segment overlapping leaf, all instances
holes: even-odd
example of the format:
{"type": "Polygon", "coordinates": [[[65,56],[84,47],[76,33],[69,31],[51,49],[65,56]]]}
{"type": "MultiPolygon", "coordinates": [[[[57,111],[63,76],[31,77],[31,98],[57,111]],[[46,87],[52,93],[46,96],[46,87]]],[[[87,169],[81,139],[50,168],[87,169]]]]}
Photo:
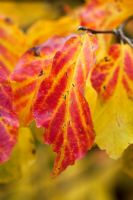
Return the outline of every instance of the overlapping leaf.
{"type": "Polygon", "coordinates": [[[11,20],[11,19],[4,17],[0,17],[0,58],[1,68],[6,70],[7,71],[11,72],[16,64],[19,58],[25,50],[26,48],[26,40],[25,36],[11,20]]]}
{"type": "MultiPolygon", "coordinates": [[[[132,15],[132,10],[133,4],[130,0],[124,1],[117,1],[111,0],[107,1],[103,0],[90,0],[92,1],[87,1],[86,5],[80,10],[79,11],[80,24],[83,26],[87,26],[86,27],[98,30],[110,30],[116,28],[126,19],[131,15],[132,15]]],[[[105,55],[113,40],[113,35],[110,34],[106,35],[102,34],[104,35],[98,35],[99,47],[100,45],[99,51],[97,51],[97,60],[101,59],[104,53],[105,55]]]]}
{"type": "Polygon", "coordinates": [[[47,77],[51,69],[53,58],[56,52],[64,43],[66,39],[67,38],[57,37],[53,37],[41,45],[33,48],[29,50],[22,56],[17,65],[11,77],[12,77],[13,83],[14,105],[22,125],[29,123],[32,119],[32,107],[36,96],[36,92],[38,91],[41,81],[47,77]]]}
{"type": "Polygon", "coordinates": [[[42,126],[46,128],[45,137],[45,142],[51,145],[53,149],[57,154],[56,160],[55,161],[53,174],[56,176],[68,166],[74,164],[75,160],[79,159],[85,155],[88,149],[90,149],[93,143],[94,137],[94,132],[89,107],[83,95],[84,93],[85,82],[88,76],[90,69],[94,64],[94,54],[95,46],[91,40],[88,34],[82,35],[84,36],[76,35],[69,38],[66,42],[62,49],[56,53],[53,63],[52,70],[50,74],[41,84],[34,107],[34,116],[39,127],[42,126]]]}
{"type": "Polygon", "coordinates": [[[75,16],[66,16],[56,20],[41,20],[31,26],[28,31],[28,39],[29,45],[38,45],[45,41],[51,37],[55,36],[56,35],[61,36],[65,36],[76,31],[78,26],[79,26],[79,21],[77,17],[75,16]]]}
{"type": "Polygon", "coordinates": [[[99,95],[95,111],[95,119],[94,123],[96,132],[96,142],[100,148],[105,149],[109,154],[112,158],[117,158],[121,155],[123,151],[129,144],[133,143],[133,51],[129,45],[124,45],[115,44],[110,49],[109,54],[100,61],[94,68],[92,72],[91,78],[92,84],[95,89],[99,95]]]}
{"type": "Polygon", "coordinates": [[[4,162],[8,159],[12,149],[16,142],[17,138],[18,121],[13,106],[13,98],[11,86],[9,79],[9,75],[17,61],[18,58],[21,54],[23,50],[22,46],[24,47],[25,43],[24,36],[18,28],[12,23],[10,19],[2,17],[0,17],[0,162],[4,162]]]}
{"type": "Polygon", "coordinates": [[[1,78],[0,80],[0,163],[6,161],[8,158],[12,149],[16,142],[17,137],[17,133],[18,123],[17,118],[12,105],[12,92],[10,84],[8,81],[1,81],[1,78]]]}
{"type": "Polygon", "coordinates": [[[129,16],[132,14],[132,8],[133,4],[130,0],[124,1],[117,1],[111,0],[107,1],[103,0],[91,0],[93,1],[88,1],[84,8],[81,10],[80,17],[81,21],[81,25],[86,26],[90,28],[96,29],[100,28],[101,29],[107,29],[115,28],[121,23],[129,16]]]}

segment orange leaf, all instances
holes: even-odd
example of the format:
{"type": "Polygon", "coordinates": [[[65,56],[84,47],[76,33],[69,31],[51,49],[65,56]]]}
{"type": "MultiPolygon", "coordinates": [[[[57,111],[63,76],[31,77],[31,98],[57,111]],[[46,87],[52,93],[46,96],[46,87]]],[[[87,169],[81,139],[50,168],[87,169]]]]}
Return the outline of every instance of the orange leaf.
{"type": "Polygon", "coordinates": [[[45,142],[51,145],[53,149],[57,154],[56,160],[55,161],[53,175],[56,176],[68,166],[74,164],[75,160],[82,158],[86,154],[87,150],[91,148],[94,140],[94,132],[89,107],[83,95],[84,91],[85,83],[89,72],[94,63],[94,47],[90,37],[88,34],[81,36],[77,35],[71,36],[66,42],[62,49],[56,53],[53,63],[52,70],[50,74],[41,84],[34,107],[34,116],[39,127],[42,126],[47,128],[45,134],[45,142]]]}
{"type": "Polygon", "coordinates": [[[32,116],[32,108],[36,95],[36,93],[41,83],[42,79],[43,79],[49,75],[52,65],[53,58],[55,54],[55,53],[64,43],[66,39],[61,37],[56,36],[50,39],[41,45],[33,48],[29,50],[22,56],[17,65],[14,71],[11,76],[13,83],[12,82],[14,97],[14,105],[18,115],[21,123],[24,125],[28,123],[33,119],[32,116]]]}

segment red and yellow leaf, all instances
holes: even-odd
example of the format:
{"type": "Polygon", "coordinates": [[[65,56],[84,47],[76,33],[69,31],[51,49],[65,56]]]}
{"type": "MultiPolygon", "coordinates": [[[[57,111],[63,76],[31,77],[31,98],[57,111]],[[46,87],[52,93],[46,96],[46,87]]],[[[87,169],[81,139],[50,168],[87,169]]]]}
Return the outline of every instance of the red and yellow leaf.
{"type": "Polygon", "coordinates": [[[128,16],[132,15],[132,9],[133,3],[129,0],[121,1],[107,0],[109,1],[103,0],[90,0],[92,1],[88,1],[81,11],[80,14],[81,25],[86,26],[90,28],[96,29],[100,28],[101,29],[110,29],[115,28],[121,24],[128,16]]]}
{"type": "MultiPolygon", "coordinates": [[[[132,2],[129,0],[120,1],[108,0],[109,1],[103,0],[89,0],[91,1],[87,1],[86,5],[81,9],[79,11],[80,24],[83,26],[87,26],[86,27],[98,30],[110,30],[116,28],[126,19],[132,14],[133,0],[132,2]]],[[[113,35],[111,34],[105,35],[99,35],[97,36],[98,38],[100,48],[99,49],[97,52],[97,60],[101,59],[106,53],[108,50],[113,40],[113,35]]]]}
{"type": "Polygon", "coordinates": [[[41,45],[33,48],[29,50],[22,56],[17,65],[14,71],[11,76],[13,81],[12,85],[13,89],[14,97],[14,105],[20,121],[22,125],[24,125],[28,123],[33,119],[32,116],[32,108],[36,96],[36,92],[38,91],[41,81],[47,77],[51,70],[53,58],[56,52],[64,43],[66,39],[67,38],[57,37],[57,36],[50,39],[41,45]]]}
{"type": "Polygon", "coordinates": [[[25,44],[25,37],[21,31],[16,27],[10,19],[4,17],[0,17],[0,163],[5,161],[8,160],[13,147],[16,144],[18,132],[18,125],[19,125],[18,121],[13,105],[13,97],[11,85],[10,81],[9,76],[15,65],[18,59],[24,50],[25,44]]]}
{"type": "Polygon", "coordinates": [[[87,34],[81,36],[77,35],[71,36],[66,42],[62,49],[56,53],[53,62],[52,70],[49,76],[42,82],[37,95],[37,99],[34,106],[34,116],[38,127],[42,126],[46,128],[45,137],[45,143],[50,144],[52,148],[57,154],[54,166],[53,175],[56,176],[61,172],[68,166],[74,164],[75,160],[79,159],[84,156],[91,147],[93,143],[94,139],[94,133],[92,121],[90,113],[89,106],[86,101],[84,97],[84,89],[86,80],[91,67],[94,65],[94,50],[95,48],[90,36],[87,34]]]}
{"type": "Polygon", "coordinates": [[[11,151],[15,144],[17,139],[18,123],[17,117],[15,113],[13,108],[12,97],[12,92],[10,84],[8,81],[2,79],[1,77],[3,72],[0,71],[0,163],[5,161],[9,158],[11,151]]]}
{"type": "Polygon", "coordinates": [[[112,45],[107,56],[96,65],[92,71],[91,77],[91,81],[93,86],[97,92],[99,96],[95,110],[94,118],[94,122],[96,133],[96,142],[100,148],[104,149],[108,152],[110,156],[114,158],[118,158],[129,144],[133,143],[133,52],[132,48],[128,45],[124,45],[116,44],[117,45],[112,45]]]}

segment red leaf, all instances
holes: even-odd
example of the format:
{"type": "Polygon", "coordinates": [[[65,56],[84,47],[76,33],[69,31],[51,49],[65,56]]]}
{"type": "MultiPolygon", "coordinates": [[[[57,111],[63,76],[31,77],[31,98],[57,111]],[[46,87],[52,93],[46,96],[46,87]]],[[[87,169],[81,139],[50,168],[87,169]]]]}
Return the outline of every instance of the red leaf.
{"type": "Polygon", "coordinates": [[[17,113],[22,124],[27,124],[33,119],[32,114],[32,108],[36,95],[36,93],[38,90],[42,80],[46,78],[49,74],[51,70],[53,59],[54,56],[56,52],[64,43],[66,39],[61,37],[56,36],[50,39],[41,45],[35,47],[29,50],[22,56],[17,65],[13,73],[12,74],[12,80],[14,80],[13,85],[14,100],[15,108],[17,111],[17,113]]]}
{"type": "Polygon", "coordinates": [[[92,1],[88,1],[87,3],[80,12],[80,16],[81,24],[82,26],[86,26],[90,28],[97,29],[107,29],[116,28],[123,20],[127,18],[128,14],[125,12],[126,8],[126,1],[125,3],[123,2],[108,0],[110,1],[102,0],[90,0],[92,1]]]}
{"type": "Polygon", "coordinates": [[[89,107],[83,95],[84,91],[85,83],[89,72],[94,63],[94,50],[92,41],[88,34],[82,36],[76,35],[67,40],[65,44],[61,50],[57,52],[55,56],[53,61],[52,70],[50,74],[41,84],[34,107],[34,116],[36,120],[38,126],[42,126],[47,128],[45,135],[45,142],[51,145],[53,149],[57,154],[56,160],[55,161],[53,175],[56,176],[68,166],[74,164],[75,160],[79,159],[85,155],[88,149],[90,149],[93,143],[94,137],[94,132],[89,107]]]}
{"type": "Polygon", "coordinates": [[[102,60],[93,68],[91,77],[92,85],[101,96],[103,98],[106,100],[110,98],[114,93],[116,88],[119,83],[122,84],[128,95],[131,99],[132,97],[132,88],[133,72],[132,66],[133,64],[132,54],[132,50],[128,45],[124,45],[122,46],[118,44],[114,44],[116,45],[112,45],[107,56],[105,56],[103,60],[102,60]]]}
{"type": "Polygon", "coordinates": [[[18,121],[15,113],[13,108],[12,101],[12,92],[10,84],[8,81],[1,81],[0,79],[0,163],[5,161],[9,158],[11,151],[15,144],[17,139],[18,123],[18,121]]]}
{"type": "Polygon", "coordinates": [[[24,44],[24,38],[23,34],[19,30],[8,18],[0,17],[0,163],[1,163],[9,159],[9,157],[14,146],[16,144],[18,131],[18,120],[13,107],[13,97],[12,93],[11,84],[9,80],[9,76],[14,67],[14,64],[16,64],[17,60],[20,55],[22,51],[21,49],[19,52],[20,46],[24,44]]]}

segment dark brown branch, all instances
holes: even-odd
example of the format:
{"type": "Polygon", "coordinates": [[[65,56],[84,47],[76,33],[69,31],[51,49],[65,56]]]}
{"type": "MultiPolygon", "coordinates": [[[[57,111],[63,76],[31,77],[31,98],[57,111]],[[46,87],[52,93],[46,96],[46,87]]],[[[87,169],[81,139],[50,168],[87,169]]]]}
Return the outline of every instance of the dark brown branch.
{"type": "Polygon", "coordinates": [[[129,23],[132,19],[133,21],[133,16],[131,16],[123,22],[118,28],[111,30],[96,30],[92,29],[82,26],[79,27],[78,30],[86,31],[91,33],[94,34],[112,34],[116,36],[116,37],[120,39],[120,41],[124,41],[122,42],[129,44],[133,49],[133,39],[126,36],[124,32],[124,29],[128,22],[129,23]]]}
{"type": "Polygon", "coordinates": [[[93,34],[116,34],[116,30],[96,30],[92,29],[82,26],[81,26],[77,29],[79,30],[91,32],[93,34]]]}

